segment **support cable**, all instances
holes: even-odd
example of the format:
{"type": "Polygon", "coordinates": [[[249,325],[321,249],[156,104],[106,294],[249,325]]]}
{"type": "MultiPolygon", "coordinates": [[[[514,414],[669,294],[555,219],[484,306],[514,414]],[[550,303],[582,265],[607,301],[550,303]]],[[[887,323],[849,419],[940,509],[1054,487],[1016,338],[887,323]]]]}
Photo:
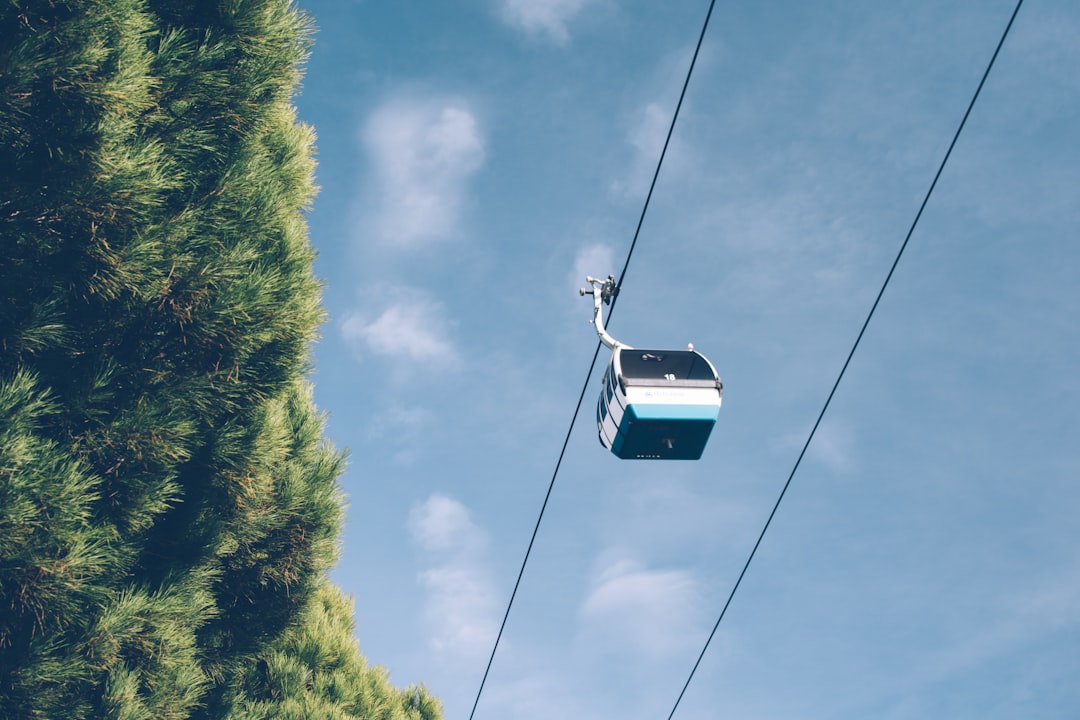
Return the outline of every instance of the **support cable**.
{"type": "Polygon", "coordinates": [[[727,599],[672,708],[667,720],[672,719],[713,639],[762,542],[822,420],[853,357],[911,238],[975,104],[1022,5],[1024,0],[1018,1],[976,89],[909,229],[843,365],[778,497],[727,599]]]}
{"type": "MultiPolygon", "coordinates": [[[[534,544],[563,459],[593,373],[602,343],[598,342],[568,428],[550,481],[516,579],[475,699],[468,720],[473,720],[489,674],[515,598],[534,544]]],[[[621,287],[629,266],[673,133],[700,51],[716,0],[710,0],[708,8],[656,167],[637,224],[619,279],[617,287],[621,287]]],[[[618,296],[611,299],[608,315],[609,322],[618,296]]]]}

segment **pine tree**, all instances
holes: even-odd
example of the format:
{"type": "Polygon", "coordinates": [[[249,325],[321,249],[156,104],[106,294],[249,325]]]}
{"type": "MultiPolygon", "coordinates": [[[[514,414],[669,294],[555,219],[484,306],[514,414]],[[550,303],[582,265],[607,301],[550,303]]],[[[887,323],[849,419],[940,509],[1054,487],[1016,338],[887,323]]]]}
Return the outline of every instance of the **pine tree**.
{"type": "Polygon", "coordinates": [[[236,678],[231,717],[237,720],[435,720],[441,717],[440,705],[421,687],[412,687],[399,691],[392,687],[384,670],[366,665],[353,635],[352,606],[335,588],[326,585],[317,592],[295,627],[291,628],[256,662],[247,666],[236,678]]]}
{"type": "Polygon", "coordinates": [[[309,23],[287,0],[10,0],[0,8],[0,704],[5,718],[219,718],[237,711],[249,667],[260,659],[283,663],[297,647],[282,639],[305,633],[327,601],[322,578],[334,559],[341,507],[336,484],[343,458],[325,442],[305,377],[321,311],[303,214],[313,195],[313,132],[297,121],[291,99],[310,37],[309,23]]]}

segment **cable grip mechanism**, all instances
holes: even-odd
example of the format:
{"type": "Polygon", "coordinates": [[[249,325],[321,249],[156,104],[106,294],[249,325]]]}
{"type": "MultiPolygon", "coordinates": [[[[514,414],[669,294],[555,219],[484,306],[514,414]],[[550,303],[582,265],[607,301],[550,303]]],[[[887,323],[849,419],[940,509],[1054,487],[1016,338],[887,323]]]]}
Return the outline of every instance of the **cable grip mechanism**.
{"type": "Polygon", "coordinates": [[[587,275],[586,280],[591,286],[589,289],[582,288],[578,291],[582,296],[589,294],[595,295],[596,291],[599,290],[601,299],[604,304],[610,304],[612,299],[618,295],[619,289],[616,283],[614,276],[609,274],[606,280],[602,281],[587,275]]]}
{"type": "Polygon", "coordinates": [[[610,305],[613,299],[618,295],[619,289],[613,275],[609,275],[607,279],[602,281],[590,276],[585,277],[590,288],[581,288],[579,292],[581,296],[588,294],[594,297],[594,313],[591,321],[595,326],[599,337],[605,346],[613,349],[617,346],[624,346],[608,334],[604,326],[602,311],[602,304],[610,305]]]}

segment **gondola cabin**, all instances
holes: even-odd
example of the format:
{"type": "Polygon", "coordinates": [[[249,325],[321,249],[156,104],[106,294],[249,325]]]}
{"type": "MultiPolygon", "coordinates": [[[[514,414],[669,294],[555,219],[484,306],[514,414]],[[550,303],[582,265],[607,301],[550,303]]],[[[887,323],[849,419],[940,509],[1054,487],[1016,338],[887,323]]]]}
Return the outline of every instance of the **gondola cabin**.
{"type": "Polygon", "coordinates": [[[610,304],[619,291],[614,277],[610,275],[603,281],[590,276],[586,278],[589,288],[580,289],[581,295],[592,294],[594,305],[592,322],[602,343],[613,352],[604,376],[603,386],[597,407],[596,420],[601,444],[621,459],[676,459],[695,460],[700,458],[718,417],[722,399],[723,385],[713,365],[690,345],[684,350],[649,350],[632,348],[614,339],[604,327],[602,304],[610,304]]]}
{"type": "Polygon", "coordinates": [[[620,459],[676,459],[695,460],[700,458],[719,414],[722,398],[722,383],[711,363],[695,350],[651,350],[630,348],[616,342],[604,378],[596,418],[601,443],[620,459]]]}

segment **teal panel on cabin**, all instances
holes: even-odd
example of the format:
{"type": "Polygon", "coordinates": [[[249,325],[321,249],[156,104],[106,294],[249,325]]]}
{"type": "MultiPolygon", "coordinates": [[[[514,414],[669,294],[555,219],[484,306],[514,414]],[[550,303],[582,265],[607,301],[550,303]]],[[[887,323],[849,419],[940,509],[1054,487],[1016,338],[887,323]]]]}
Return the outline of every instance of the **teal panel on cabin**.
{"type": "Polygon", "coordinates": [[[680,459],[695,460],[701,457],[717,418],[719,408],[715,406],[697,405],[630,404],[627,408],[611,448],[615,455],[624,459],[680,459]]]}

